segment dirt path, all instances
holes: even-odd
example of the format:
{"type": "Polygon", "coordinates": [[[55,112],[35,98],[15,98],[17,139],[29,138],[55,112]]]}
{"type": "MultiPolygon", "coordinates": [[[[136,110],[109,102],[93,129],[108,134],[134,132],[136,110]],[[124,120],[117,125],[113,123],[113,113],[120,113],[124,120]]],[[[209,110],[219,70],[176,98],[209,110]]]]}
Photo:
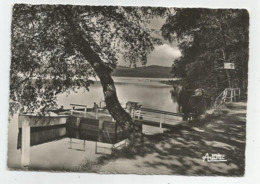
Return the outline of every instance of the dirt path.
{"type": "Polygon", "coordinates": [[[246,125],[246,102],[238,102],[227,105],[229,106],[221,108],[221,115],[209,115],[205,118],[201,120],[197,120],[185,126],[180,126],[173,130],[165,134],[149,136],[145,138],[145,142],[141,149],[135,154],[125,154],[118,158],[114,158],[100,168],[98,172],[111,173],[126,173],[149,174],[164,174],[187,175],[218,175],[241,176],[244,174],[245,160],[246,125]],[[207,154],[224,154],[227,161],[225,162],[207,162],[202,160],[202,157],[207,154]]]}

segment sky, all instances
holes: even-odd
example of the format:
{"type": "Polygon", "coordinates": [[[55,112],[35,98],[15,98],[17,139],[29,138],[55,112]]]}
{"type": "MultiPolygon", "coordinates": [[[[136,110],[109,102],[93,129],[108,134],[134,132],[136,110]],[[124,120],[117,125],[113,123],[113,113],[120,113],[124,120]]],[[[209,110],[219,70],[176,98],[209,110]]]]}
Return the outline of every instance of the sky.
{"type": "Polygon", "coordinates": [[[174,47],[168,44],[162,44],[164,45],[155,46],[155,48],[153,52],[148,55],[147,60],[147,66],[152,65],[168,66],[172,66],[174,60],[181,56],[181,54],[180,50],[176,47],[174,47]]]}
{"type": "MultiPolygon", "coordinates": [[[[177,43],[171,43],[163,38],[161,35],[155,36],[159,38],[160,38],[163,44],[161,45],[155,45],[154,48],[155,48],[147,57],[147,62],[146,66],[152,65],[156,65],[163,66],[171,67],[174,62],[174,60],[180,57],[181,55],[181,53],[178,47],[177,48],[177,43]]],[[[152,20],[151,19],[150,27],[159,31],[164,23],[165,21],[165,19],[161,18],[156,18],[152,20]]],[[[130,64],[126,62],[122,60],[121,59],[118,63],[118,65],[128,66],[130,64]]],[[[141,66],[141,64],[136,65],[139,66],[141,66]]]]}

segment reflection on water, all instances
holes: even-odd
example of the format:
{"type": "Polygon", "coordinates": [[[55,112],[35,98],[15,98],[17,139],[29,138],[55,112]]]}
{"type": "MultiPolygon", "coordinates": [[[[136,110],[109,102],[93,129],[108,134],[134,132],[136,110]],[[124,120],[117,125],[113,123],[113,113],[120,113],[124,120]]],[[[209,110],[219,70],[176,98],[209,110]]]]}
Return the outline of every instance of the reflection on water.
{"type": "MultiPolygon", "coordinates": [[[[102,154],[111,154],[111,148],[116,144],[124,144],[125,137],[121,134],[117,135],[116,139],[109,138],[102,131],[96,132],[98,131],[83,130],[69,126],[65,125],[54,125],[56,126],[36,127],[31,127],[30,131],[30,135],[29,162],[29,169],[38,169],[42,170],[49,169],[60,169],[77,167],[81,162],[87,158],[89,160],[94,160],[102,154]]],[[[21,159],[22,155],[22,129],[18,127],[18,120],[17,115],[15,115],[9,125],[8,159],[8,167],[15,169],[20,169],[23,163],[21,159]]],[[[114,135],[109,135],[112,137],[114,135]]]]}
{"type": "MultiPolygon", "coordinates": [[[[170,92],[172,88],[172,86],[167,85],[157,82],[163,79],[128,78],[124,77],[114,77],[115,83],[116,88],[118,97],[123,106],[125,106],[126,102],[129,101],[139,102],[143,107],[148,108],[156,109],[165,111],[176,112],[176,102],[172,101],[170,92]]],[[[63,104],[64,108],[69,108],[71,103],[88,105],[87,106],[92,108],[95,101],[99,105],[100,100],[104,99],[103,96],[103,91],[101,86],[99,82],[97,82],[90,87],[90,91],[85,91],[82,89],[77,92],[71,92],[69,96],[62,94],[57,97],[59,107],[63,104]]]]}
{"type": "MultiPolygon", "coordinates": [[[[103,131],[85,130],[87,129],[72,128],[71,126],[63,125],[53,125],[55,126],[37,127],[31,127],[30,135],[31,137],[30,142],[30,146],[34,146],[37,145],[54,141],[57,141],[66,138],[91,141],[99,142],[103,143],[114,144],[121,141],[125,138],[122,132],[118,132],[116,135],[111,133],[107,134],[103,131]]],[[[17,144],[17,149],[20,149],[22,146],[22,128],[19,128],[17,144]]]]}
{"type": "MultiPolygon", "coordinates": [[[[34,146],[37,145],[54,141],[57,141],[66,137],[66,126],[64,125],[56,125],[56,126],[38,127],[31,127],[30,135],[31,137],[30,142],[30,146],[34,146]]],[[[17,145],[17,149],[21,149],[22,145],[22,130],[23,129],[19,128],[17,145]]]]}
{"type": "MultiPolygon", "coordinates": [[[[30,153],[30,169],[49,170],[72,168],[78,166],[83,160],[87,159],[92,161],[98,158],[100,155],[99,153],[111,153],[111,145],[123,139],[120,135],[116,138],[107,136],[105,132],[99,132],[94,134],[86,130],[80,130],[67,127],[63,125],[59,125],[59,126],[39,128],[31,128],[30,153]]],[[[154,79],[119,78],[114,80],[116,81],[116,87],[119,99],[124,105],[128,101],[137,101],[145,107],[173,112],[176,112],[176,103],[172,101],[170,91],[172,87],[160,83],[154,79]]],[[[21,135],[22,131],[18,127],[18,118],[16,114],[15,116],[10,118],[8,133],[8,168],[19,169],[21,168],[21,135]]],[[[62,94],[58,96],[58,105],[62,105],[66,108],[69,108],[69,104],[74,103],[89,105],[87,106],[92,108],[93,102],[99,102],[103,96],[101,85],[98,82],[91,86],[89,92],[80,90],[76,93],[72,92],[69,96],[62,94]]],[[[143,126],[143,131],[148,134],[161,132],[163,130],[148,126],[143,126]]]]}

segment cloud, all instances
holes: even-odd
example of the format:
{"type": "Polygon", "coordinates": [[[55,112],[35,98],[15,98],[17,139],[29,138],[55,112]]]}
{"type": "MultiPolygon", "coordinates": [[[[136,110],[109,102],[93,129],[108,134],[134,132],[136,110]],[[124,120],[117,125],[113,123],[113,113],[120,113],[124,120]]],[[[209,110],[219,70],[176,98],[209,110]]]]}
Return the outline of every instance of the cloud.
{"type": "Polygon", "coordinates": [[[180,50],[176,47],[171,47],[171,46],[167,44],[162,44],[164,45],[155,46],[155,48],[153,52],[148,55],[147,61],[147,65],[154,65],[167,66],[171,66],[173,63],[173,61],[181,56],[181,54],[180,50]]]}
{"type": "MultiPolygon", "coordinates": [[[[171,67],[175,59],[179,58],[181,55],[181,53],[178,47],[172,45],[166,44],[162,44],[164,45],[155,46],[155,48],[147,57],[147,62],[146,66],[152,65],[156,65],[163,66],[171,67]]],[[[118,62],[118,65],[127,66],[129,66],[129,62],[125,62],[121,57],[118,62]]],[[[137,63],[138,68],[139,67],[142,66],[141,63],[137,63]]]]}

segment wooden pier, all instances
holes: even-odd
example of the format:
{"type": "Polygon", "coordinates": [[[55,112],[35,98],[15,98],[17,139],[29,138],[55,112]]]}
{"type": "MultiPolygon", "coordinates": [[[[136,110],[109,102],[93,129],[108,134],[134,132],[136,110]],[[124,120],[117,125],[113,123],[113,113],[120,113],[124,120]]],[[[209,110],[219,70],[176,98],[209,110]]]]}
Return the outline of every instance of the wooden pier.
{"type": "MultiPolygon", "coordinates": [[[[30,114],[20,114],[18,124],[22,130],[21,141],[21,148],[22,152],[21,159],[21,163],[22,167],[26,167],[30,164],[30,159],[31,127],[45,127],[61,125],[65,125],[76,129],[81,130],[81,135],[75,135],[76,137],[81,139],[84,133],[90,136],[102,135],[103,142],[106,142],[114,145],[120,140],[125,139],[124,133],[121,127],[114,120],[108,112],[107,110],[97,108],[93,110],[94,109],[88,109],[86,105],[72,104],[72,109],[68,111],[62,112],[58,112],[58,115],[47,116],[42,116],[30,114]]],[[[133,106],[127,106],[126,111],[131,115],[135,122],[145,125],[154,126],[160,128],[173,128],[177,125],[182,123],[184,115],[183,113],[176,113],[152,109],[143,108],[135,102],[133,106]]],[[[69,138],[75,138],[73,136],[69,138]]],[[[190,119],[193,117],[191,115],[190,119]]]]}
{"type": "MultiPolygon", "coordinates": [[[[146,125],[153,126],[161,128],[173,128],[174,126],[179,124],[183,122],[184,117],[184,113],[175,113],[171,112],[152,109],[147,108],[143,108],[142,105],[138,104],[138,102],[127,102],[126,106],[126,110],[136,122],[146,125]]],[[[83,105],[75,104],[71,104],[72,107],[71,111],[71,115],[75,117],[82,118],[96,119],[98,121],[102,120],[103,121],[110,121],[115,122],[115,121],[108,112],[103,109],[99,108],[98,108],[93,111],[92,109],[88,109],[87,106],[83,105]]],[[[193,117],[192,113],[188,114],[187,120],[192,120],[193,117]]]]}
{"type": "Polygon", "coordinates": [[[21,164],[22,168],[25,168],[29,166],[30,160],[30,155],[31,137],[31,127],[45,127],[57,125],[65,125],[68,117],[70,116],[66,115],[47,115],[43,116],[35,114],[19,114],[18,121],[18,127],[21,128],[22,132],[21,139],[21,164]]]}
{"type": "MultiPolygon", "coordinates": [[[[176,113],[158,110],[151,109],[145,108],[141,108],[137,109],[132,109],[131,111],[131,115],[132,117],[135,121],[136,122],[146,125],[153,126],[161,128],[172,128],[177,125],[182,123],[183,121],[184,114],[182,113],[176,113]]],[[[192,116],[191,115],[188,119],[188,120],[192,120],[192,116]]]]}
{"type": "Polygon", "coordinates": [[[117,140],[122,138],[123,136],[123,131],[121,127],[120,128],[116,122],[101,119],[97,119],[81,117],[77,117],[71,116],[67,121],[67,125],[69,128],[76,129],[80,130],[82,133],[88,134],[88,136],[96,136],[100,134],[104,138],[107,143],[113,143],[117,142],[117,140]]]}
{"type": "Polygon", "coordinates": [[[66,124],[66,121],[69,116],[70,115],[49,115],[47,114],[43,116],[44,115],[30,114],[19,114],[18,127],[21,128],[26,125],[27,125],[31,127],[36,127],[51,126],[55,125],[66,124]]]}
{"type": "Polygon", "coordinates": [[[86,105],[74,104],[70,104],[72,107],[69,114],[72,116],[77,117],[81,117],[93,119],[105,120],[110,121],[114,121],[114,120],[106,109],[101,108],[97,108],[93,110],[92,108],[87,108],[87,106],[86,105]]]}
{"type": "MultiPolygon", "coordinates": [[[[184,113],[175,113],[171,112],[152,109],[147,108],[143,108],[142,105],[138,104],[138,102],[127,102],[126,106],[126,110],[136,122],[146,125],[153,126],[161,128],[173,128],[177,125],[183,122],[184,118],[184,113]]],[[[71,114],[73,116],[84,118],[96,119],[98,121],[102,120],[103,121],[110,121],[115,122],[115,121],[108,112],[103,109],[99,108],[95,109],[95,111],[90,110],[84,105],[75,104],[71,104],[72,107],[71,114]],[[77,107],[81,107],[80,109],[77,107]]],[[[193,116],[193,114],[191,113],[187,115],[187,120],[192,120],[193,116]]]]}

